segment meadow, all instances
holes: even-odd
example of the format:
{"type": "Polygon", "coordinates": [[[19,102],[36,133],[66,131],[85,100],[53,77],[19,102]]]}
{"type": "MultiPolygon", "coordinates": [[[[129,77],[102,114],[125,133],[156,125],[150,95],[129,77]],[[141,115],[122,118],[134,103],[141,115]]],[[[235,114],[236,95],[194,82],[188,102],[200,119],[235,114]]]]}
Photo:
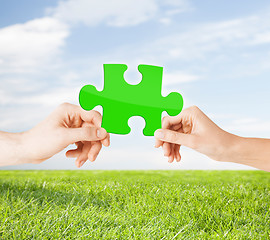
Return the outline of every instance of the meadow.
{"type": "Polygon", "coordinates": [[[259,171],[0,171],[0,239],[186,239],[270,239],[270,173],[259,171]]]}

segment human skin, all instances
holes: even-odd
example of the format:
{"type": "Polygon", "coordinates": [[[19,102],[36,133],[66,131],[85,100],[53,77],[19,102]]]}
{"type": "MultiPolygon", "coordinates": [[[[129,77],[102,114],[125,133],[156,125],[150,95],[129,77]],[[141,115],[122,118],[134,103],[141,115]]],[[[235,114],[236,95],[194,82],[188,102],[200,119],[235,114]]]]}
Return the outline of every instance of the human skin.
{"type": "Polygon", "coordinates": [[[18,133],[12,133],[0,132],[0,166],[13,165],[28,163],[40,163],[50,158],[64,149],[71,144],[76,143],[77,148],[66,152],[66,156],[69,157],[77,158],[75,162],[77,167],[81,167],[88,159],[91,161],[95,161],[103,145],[108,147],[110,144],[110,137],[105,129],[101,128],[102,116],[96,111],[84,111],[81,107],[67,103],[62,104],[43,121],[29,131],[18,133]]]}
{"type": "Polygon", "coordinates": [[[184,110],[177,116],[172,117],[167,116],[162,119],[162,129],[157,130],[155,133],[156,142],[155,147],[163,147],[164,155],[168,157],[168,160],[171,164],[175,159],[178,163],[181,159],[180,146],[186,146],[206,155],[215,160],[223,162],[232,162],[251,166],[266,171],[270,171],[270,139],[252,138],[241,137],[227,132],[220,128],[212,121],[197,107],[193,106],[184,110]]]}

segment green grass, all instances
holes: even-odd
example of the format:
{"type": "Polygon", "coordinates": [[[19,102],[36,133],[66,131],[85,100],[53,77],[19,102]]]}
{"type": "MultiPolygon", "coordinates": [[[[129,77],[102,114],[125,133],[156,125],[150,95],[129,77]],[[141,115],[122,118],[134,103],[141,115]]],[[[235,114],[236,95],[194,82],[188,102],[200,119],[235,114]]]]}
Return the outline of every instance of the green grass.
{"type": "Polygon", "coordinates": [[[270,174],[262,171],[0,171],[0,239],[270,239],[270,174]]]}

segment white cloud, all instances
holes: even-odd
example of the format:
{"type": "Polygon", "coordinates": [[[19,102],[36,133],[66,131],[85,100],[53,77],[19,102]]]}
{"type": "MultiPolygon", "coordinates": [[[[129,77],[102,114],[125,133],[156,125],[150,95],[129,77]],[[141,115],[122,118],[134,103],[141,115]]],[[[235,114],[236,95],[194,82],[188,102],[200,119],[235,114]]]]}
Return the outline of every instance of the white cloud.
{"type": "Polygon", "coordinates": [[[78,99],[79,93],[81,86],[68,86],[64,85],[64,86],[47,89],[42,91],[43,92],[38,91],[34,91],[35,87],[32,91],[27,92],[25,88],[25,92],[16,90],[14,91],[8,91],[0,90],[0,106],[11,105],[17,105],[15,106],[24,105],[38,105],[43,107],[52,106],[56,107],[58,105],[64,102],[78,103],[78,99]]]}
{"type": "Polygon", "coordinates": [[[162,11],[163,6],[167,6],[171,7],[171,12],[170,17],[172,15],[189,9],[189,3],[185,0],[172,1],[172,0],[163,1],[151,0],[143,1],[145,0],[117,0],[113,1],[107,0],[92,1],[86,0],[69,0],[67,1],[60,1],[56,8],[47,9],[47,13],[58,19],[65,22],[72,23],[83,23],[87,25],[92,26],[104,23],[108,25],[113,26],[119,27],[136,25],[154,18],[158,16],[162,11]]]}
{"type": "Polygon", "coordinates": [[[190,3],[190,1],[188,0],[161,0],[158,2],[162,2],[161,3],[169,5],[174,7],[174,8],[169,10],[172,14],[176,12],[179,12],[181,8],[186,10],[191,8],[190,3]]]}
{"type": "Polygon", "coordinates": [[[257,137],[261,138],[264,137],[269,138],[270,134],[270,121],[267,120],[269,119],[262,119],[254,117],[248,117],[239,116],[239,114],[216,114],[210,113],[212,114],[207,114],[207,116],[220,126],[223,129],[234,134],[241,135],[239,136],[253,137],[257,137]]]}
{"type": "Polygon", "coordinates": [[[41,106],[53,106],[55,107],[64,102],[67,102],[74,103],[78,104],[79,94],[81,87],[70,87],[62,86],[64,87],[55,88],[51,91],[47,91],[43,93],[31,96],[26,96],[20,100],[21,104],[33,104],[41,106]]]}
{"type": "Polygon", "coordinates": [[[251,43],[255,45],[260,44],[269,43],[270,41],[270,31],[268,32],[260,33],[255,36],[253,41],[251,43]]]}
{"type": "Polygon", "coordinates": [[[158,21],[161,21],[159,22],[165,25],[167,25],[171,24],[171,20],[172,19],[166,17],[162,18],[158,21]]]}
{"type": "Polygon", "coordinates": [[[201,78],[200,76],[195,75],[182,72],[172,72],[170,73],[164,72],[163,80],[164,86],[167,86],[182,83],[195,81],[201,78]]]}
{"type": "Polygon", "coordinates": [[[255,118],[239,118],[241,119],[236,119],[234,120],[229,124],[225,126],[226,130],[239,134],[247,136],[262,137],[268,137],[269,139],[270,129],[270,121],[265,121],[255,118]]]}
{"type": "Polygon", "coordinates": [[[64,45],[64,41],[69,33],[67,25],[54,18],[47,17],[29,21],[23,24],[19,24],[13,25],[0,29],[0,72],[18,72],[33,71],[35,67],[45,65],[53,57],[58,53],[60,48],[64,45]]]}
{"type": "Polygon", "coordinates": [[[239,47],[270,43],[270,37],[269,32],[270,26],[270,22],[265,20],[269,18],[270,14],[267,12],[260,15],[247,17],[240,19],[231,20],[214,23],[203,23],[192,27],[188,30],[157,39],[154,43],[145,47],[144,51],[148,53],[150,52],[154,52],[159,55],[160,58],[164,60],[171,60],[180,59],[187,60],[204,59],[205,55],[209,53],[216,53],[225,49],[233,49],[239,47]]]}
{"type": "Polygon", "coordinates": [[[57,87],[40,90],[40,86],[42,88],[39,84],[32,86],[24,83],[32,82],[27,80],[19,79],[22,81],[18,85],[14,84],[7,85],[11,89],[1,89],[1,83],[0,86],[0,108],[2,113],[0,120],[0,130],[11,131],[22,131],[28,129],[32,127],[42,120],[52,111],[59,105],[64,102],[72,103],[78,105],[79,103],[79,93],[81,86],[77,86],[71,85],[69,86],[65,85],[57,87]],[[15,87],[12,89],[11,85],[15,87]]]}
{"type": "Polygon", "coordinates": [[[13,25],[0,29],[0,73],[31,72],[37,70],[36,68],[49,65],[51,59],[54,58],[54,65],[57,60],[56,57],[65,43],[66,39],[70,33],[70,24],[77,23],[83,23],[92,26],[102,23],[112,26],[118,27],[136,25],[154,18],[160,19],[163,6],[167,6],[169,10],[166,13],[166,22],[169,22],[171,17],[175,14],[187,10],[189,5],[186,0],[174,1],[169,0],[165,1],[150,0],[148,1],[118,0],[114,1],[104,0],[99,1],[77,0],[70,0],[68,1],[60,1],[57,7],[53,8],[47,10],[48,16],[46,17],[32,20],[25,23],[13,25]]]}

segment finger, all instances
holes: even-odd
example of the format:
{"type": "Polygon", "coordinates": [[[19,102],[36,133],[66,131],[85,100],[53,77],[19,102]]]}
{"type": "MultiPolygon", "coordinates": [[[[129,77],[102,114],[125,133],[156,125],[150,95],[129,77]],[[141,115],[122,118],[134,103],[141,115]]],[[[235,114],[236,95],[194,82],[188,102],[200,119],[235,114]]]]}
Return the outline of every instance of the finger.
{"type": "Polygon", "coordinates": [[[158,148],[163,145],[164,142],[157,139],[155,139],[155,148],[158,148]]]}
{"type": "Polygon", "coordinates": [[[87,155],[80,154],[78,158],[76,159],[75,164],[78,168],[82,167],[82,165],[86,162],[88,158],[87,155]]]}
{"type": "Polygon", "coordinates": [[[89,111],[85,111],[85,110],[81,108],[81,117],[84,122],[86,122],[94,124],[94,126],[99,127],[101,127],[102,121],[102,115],[98,112],[94,110],[89,111]]]}
{"type": "Polygon", "coordinates": [[[102,147],[102,144],[99,142],[95,142],[93,143],[92,143],[91,147],[88,153],[88,157],[89,161],[94,162],[96,159],[102,147]]]}
{"type": "Polygon", "coordinates": [[[177,116],[167,116],[163,117],[162,122],[162,129],[169,129],[172,127],[170,126],[175,126],[175,125],[179,126],[180,125],[179,129],[181,126],[181,119],[180,115],[177,116]]]}
{"type": "MultiPolygon", "coordinates": [[[[175,131],[177,131],[181,128],[182,124],[180,123],[175,124],[177,125],[171,126],[171,124],[170,117],[166,116],[167,117],[163,117],[162,122],[162,129],[171,129],[175,131]]],[[[156,139],[155,143],[155,147],[158,148],[163,145],[164,142],[157,139],[156,139]]]]}
{"type": "Polygon", "coordinates": [[[110,135],[108,132],[107,135],[105,139],[101,140],[101,143],[106,147],[110,146],[110,135]]]}
{"type": "MultiPolygon", "coordinates": [[[[106,137],[102,140],[101,141],[102,144],[107,147],[110,145],[110,135],[111,134],[107,133],[106,137]]],[[[83,122],[82,126],[85,127],[91,127],[96,126],[92,123],[83,122]]]]}
{"type": "MultiPolygon", "coordinates": [[[[156,138],[155,141],[155,148],[159,148],[161,145],[163,147],[164,142],[156,138]]],[[[163,123],[166,117],[163,117],[162,120],[162,126],[163,128],[163,123]]]]}
{"type": "Polygon", "coordinates": [[[170,155],[168,158],[168,162],[171,163],[172,163],[174,159],[173,155],[170,155]]]}
{"type": "Polygon", "coordinates": [[[92,110],[91,112],[90,110],[92,117],[92,123],[97,127],[101,127],[102,121],[102,115],[98,112],[94,110],[92,110]]]}
{"type": "Polygon", "coordinates": [[[71,149],[73,150],[68,150],[66,153],[66,157],[70,158],[74,158],[78,157],[81,153],[81,150],[79,149],[71,149]]]}
{"type": "Polygon", "coordinates": [[[180,151],[180,145],[176,144],[175,143],[174,149],[174,153],[176,161],[176,162],[180,162],[181,158],[180,151]]]}
{"type": "Polygon", "coordinates": [[[77,167],[81,167],[88,159],[88,153],[90,150],[91,146],[91,142],[85,142],[83,146],[82,151],[78,158],[76,159],[75,163],[77,167]]]}
{"type": "Polygon", "coordinates": [[[164,157],[165,156],[169,157],[171,153],[171,144],[166,142],[163,144],[164,157]]]}
{"type": "Polygon", "coordinates": [[[180,124],[173,125],[171,128],[171,130],[177,131],[181,129],[182,125],[182,123],[178,123],[180,124]]]}
{"type": "Polygon", "coordinates": [[[80,115],[81,119],[85,122],[93,123],[96,127],[101,127],[102,119],[102,117],[100,113],[94,110],[90,110],[90,111],[85,110],[79,106],[73,105],[72,106],[70,109],[71,112],[75,112],[74,111],[79,115],[80,115]]]}
{"type": "Polygon", "coordinates": [[[74,158],[79,156],[80,155],[82,150],[83,144],[82,142],[77,142],[75,143],[77,147],[78,148],[69,150],[66,152],[66,157],[70,158],[74,158]]]}
{"type": "Polygon", "coordinates": [[[69,119],[74,119],[74,117],[77,117],[77,119],[81,119],[81,121],[89,122],[94,123],[96,127],[101,127],[102,117],[100,113],[94,110],[88,111],[85,110],[79,106],[72,104],[68,103],[64,103],[60,105],[56,111],[57,112],[56,117],[59,117],[59,112],[62,117],[60,118],[66,117],[69,119]]]}
{"type": "Polygon", "coordinates": [[[176,144],[170,144],[170,153],[168,157],[169,157],[169,161],[171,158],[171,162],[175,161],[174,160],[174,156],[175,158],[174,153],[174,145],[176,144]]]}
{"type": "Polygon", "coordinates": [[[173,143],[186,146],[191,148],[195,148],[195,140],[197,140],[197,136],[190,134],[186,134],[177,132],[170,130],[164,129],[160,129],[155,132],[155,138],[156,138],[165,142],[172,143],[173,143]]]}
{"type": "Polygon", "coordinates": [[[155,141],[155,148],[158,148],[163,145],[164,142],[156,138],[155,141]]]}
{"type": "Polygon", "coordinates": [[[75,142],[84,141],[93,141],[104,140],[102,139],[106,138],[107,134],[106,130],[104,128],[90,127],[83,127],[79,128],[67,128],[65,129],[65,133],[66,133],[64,137],[67,142],[68,140],[68,144],[71,144],[75,142]]]}

